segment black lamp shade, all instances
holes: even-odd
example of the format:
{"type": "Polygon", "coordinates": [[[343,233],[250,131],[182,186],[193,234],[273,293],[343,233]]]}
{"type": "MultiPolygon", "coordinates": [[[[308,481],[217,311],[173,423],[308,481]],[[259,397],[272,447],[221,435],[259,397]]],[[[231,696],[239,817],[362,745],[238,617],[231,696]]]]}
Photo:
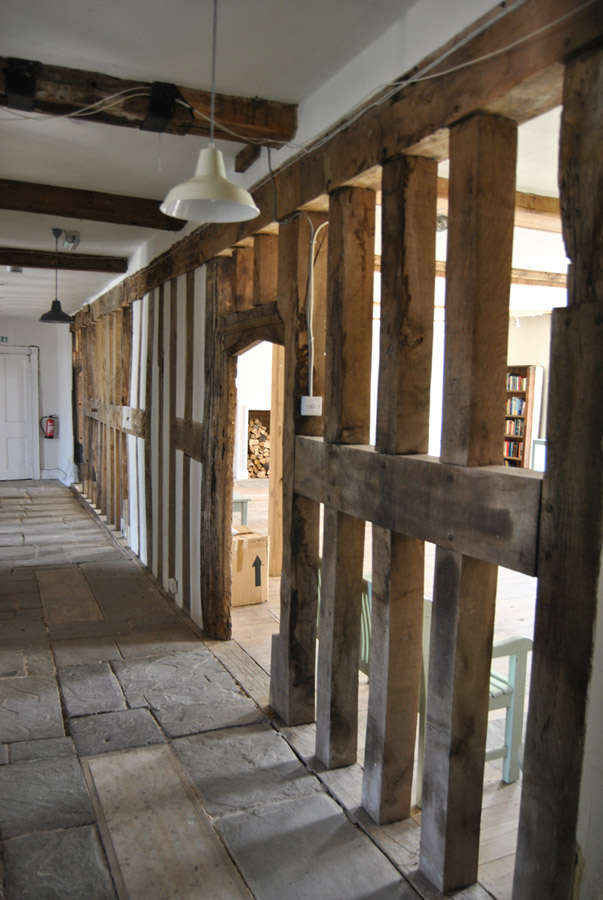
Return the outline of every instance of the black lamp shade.
{"type": "Polygon", "coordinates": [[[68,324],[72,322],[72,317],[63,311],[59,300],[55,298],[52,302],[50,310],[42,315],[39,320],[40,322],[55,323],[66,323],[68,324]]]}

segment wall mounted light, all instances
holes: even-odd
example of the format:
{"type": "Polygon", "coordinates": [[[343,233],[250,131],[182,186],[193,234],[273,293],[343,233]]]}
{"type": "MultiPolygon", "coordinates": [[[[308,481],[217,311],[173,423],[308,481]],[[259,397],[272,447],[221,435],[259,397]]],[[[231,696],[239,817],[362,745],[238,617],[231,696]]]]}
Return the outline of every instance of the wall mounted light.
{"type": "Polygon", "coordinates": [[[52,302],[50,310],[42,315],[41,315],[39,322],[66,324],[73,322],[71,316],[64,312],[58,299],[58,241],[63,232],[62,229],[53,228],[52,232],[55,238],[55,298],[52,302]]]}
{"type": "Polygon", "coordinates": [[[246,221],[254,218],[260,213],[249,192],[227,180],[222,152],[215,148],[214,137],[216,38],[217,34],[217,0],[214,0],[213,14],[212,66],[211,102],[210,107],[210,147],[201,150],[195,174],[193,178],[171,189],[160,207],[161,212],[172,217],[203,223],[220,223],[246,221]]]}

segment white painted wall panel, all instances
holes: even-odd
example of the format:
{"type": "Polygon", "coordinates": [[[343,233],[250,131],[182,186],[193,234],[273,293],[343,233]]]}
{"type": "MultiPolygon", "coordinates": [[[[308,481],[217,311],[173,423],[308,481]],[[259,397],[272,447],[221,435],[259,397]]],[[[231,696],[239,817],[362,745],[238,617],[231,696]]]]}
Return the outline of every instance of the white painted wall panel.
{"type": "Polygon", "coordinates": [[[141,309],[142,301],[139,300],[132,303],[132,354],[131,367],[130,390],[130,406],[134,407],[138,407],[138,398],[140,370],[140,347],[141,309]]]}
{"type": "MultiPolygon", "coordinates": [[[[178,278],[177,287],[177,351],[176,374],[176,410],[175,414],[177,418],[183,418],[184,414],[186,347],[186,335],[187,331],[186,312],[186,286],[187,276],[183,275],[178,278]]],[[[193,327],[193,323],[190,323],[190,327],[193,327]]]]}
{"type": "Polygon", "coordinates": [[[190,468],[190,549],[191,571],[191,617],[199,626],[203,626],[201,607],[200,582],[200,531],[201,509],[201,488],[202,466],[199,462],[191,459],[190,468]]]}
{"type": "Polygon", "coordinates": [[[126,536],[129,546],[138,556],[140,552],[139,529],[139,495],[137,457],[137,440],[135,436],[127,434],[128,484],[129,516],[129,528],[126,536]]]}
{"type": "Polygon", "coordinates": [[[142,562],[146,565],[148,564],[147,537],[146,524],[146,490],[145,467],[145,440],[141,438],[137,438],[137,451],[138,485],[139,489],[138,494],[139,524],[139,555],[142,562]]]}
{"type": "Polygon", "coordinates": [[[175,511],[176,521],[170,525],[175,531],[175,575],[177,586],[175,599],[178,606],[182,609],[183,603],[183,592],[182,588],[183,580],[182,574],[183,570],[183,552],[182,548],[183,538],[182,518],[183,510],[183,463],[184,455],[181,451],[175,450],[175,486],[176,496],[175,511]]]}

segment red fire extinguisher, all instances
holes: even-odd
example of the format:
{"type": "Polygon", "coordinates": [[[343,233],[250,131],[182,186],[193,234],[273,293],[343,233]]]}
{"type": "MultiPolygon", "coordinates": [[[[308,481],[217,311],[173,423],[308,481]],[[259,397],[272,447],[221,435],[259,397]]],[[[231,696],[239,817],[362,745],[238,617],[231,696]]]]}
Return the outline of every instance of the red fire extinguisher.
{"type": "Polygon", "coordinates": [[[47,416],[44,416],[40,421],[40,425],[44,437],[48,439],[53,439],[55,436],[55,431],[58,425],[58,416],[54,415],[47,416]]]}

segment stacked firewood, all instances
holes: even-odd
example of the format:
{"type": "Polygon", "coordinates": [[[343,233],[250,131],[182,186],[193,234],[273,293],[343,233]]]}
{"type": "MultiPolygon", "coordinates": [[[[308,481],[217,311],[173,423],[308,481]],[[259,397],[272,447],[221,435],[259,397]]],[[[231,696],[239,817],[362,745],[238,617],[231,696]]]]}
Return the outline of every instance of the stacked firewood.
{"type": "Polygon", "coordinates": [[[250,478],[267,478],[269,473],[270,459],[270,442],[269,433],[267,429],[258,418],[250,416],[248,428],[248,460],[247,464],[248,474],[250,478]]]}

